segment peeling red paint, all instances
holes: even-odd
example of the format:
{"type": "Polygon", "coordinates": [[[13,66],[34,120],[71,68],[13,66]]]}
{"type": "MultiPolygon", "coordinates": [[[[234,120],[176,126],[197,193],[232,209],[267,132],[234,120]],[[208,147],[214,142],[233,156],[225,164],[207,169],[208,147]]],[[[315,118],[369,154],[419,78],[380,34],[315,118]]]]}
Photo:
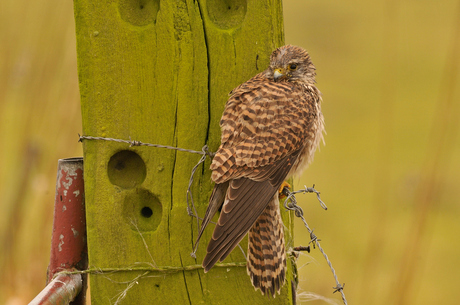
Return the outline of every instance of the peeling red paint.
{"type": "MultiPolygon", "coordinates": [[[[57,177],[55,201],[53,228],[52,236],[51,251],[47,282],[50,282],[55,274],[64,270],[85,270],[87,266],[86,222],[85,213],[84,191],[83,168],[83,158],[59,159],[57,177]]],[[[86,276],[83,276],[84,283],[86,283],[86,276]]]]}

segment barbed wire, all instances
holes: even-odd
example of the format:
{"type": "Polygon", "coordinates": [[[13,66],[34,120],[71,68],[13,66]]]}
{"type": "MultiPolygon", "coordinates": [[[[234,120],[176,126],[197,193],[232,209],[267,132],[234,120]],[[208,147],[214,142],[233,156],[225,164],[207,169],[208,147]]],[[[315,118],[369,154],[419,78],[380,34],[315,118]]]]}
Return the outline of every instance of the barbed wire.
{"type": "MultiPolygon", "coordinates": [[[[310,235],[310,242],[313,246],[314,249],[316,245],[322,254],[330,268],[333,274],[336,284],[333,293],[337,292],[341,292],[342,299],[345,305],[347,305],[347,301],[344,292],[344,288],[345,284],[340,284],[334,268],[333,269],[332,264],[327,255],[319,243],[320,239],[315,235],[313,231],[308,225],[303,215],[303,211],[301,207],[297,205],[296,199],[294,195],[300,193],[304,194],[309,193],[314,193],[316,194],[322,208],[327,210],[327,207],[320,197],[320,192],[315,189],[315,185],[312,187],[308,187],[304,186],[304,189],[299,190],[294,192],[291,192],[288,187],[284,187],[282,192],[287,197],[284,202],[284,207],[289,210],[294,211],[296,217],[301,218],[310,235]]],[[[296,249],[302,251],[306,250],[306,251],[310,252],[309,246],[305,247],[300,246],[293,249],[296,249]]]]}
{"type": "Polygon", "coordinates": [[[188,149],[180,148],[172,146],[156,144],[146,143],[140,141],[132,140],[125,140],[112,138],[100,137],[86,136],[78,134],[79,138],[79,142],[82,142],[84,140],[97,140],[110,141],[122,143],[130,144],[130,147],[137,146],[144,146],[168,149],[191,153],[204,155],[208,155],[213,158],[214,154],[214,153],[208,151],[207,149],[207,145],[205,145],[201,151],[192,150],[188,149]]]}
{"type": "MultiPolygon", "coordinates": [[[[286,197],[284,202],[284,206],[287,210],[294,211],[296,217],[300,217],[310,235],[310,241],[307,247],[300,246],[293,249],[296,251],[306,251],[310,252],[310,242],[313,247],[317,246],[324,257],[332,272],[336,283],[333,293],[340,292],[345,305],[347,305],[347,301],[343,292],[345,284],[340,284],[334,268],[327,255],[319,243],[320,239],[315,235],[308,225],[303,215],[303,211],[301,207],[297,205],[295,194],[315,193],[320,204],[323,209],[327,211],[327,207],[320,197],[320,192],[315,189],[313,184],[311,188],[306,186],[302,189],[297,191],[291,192],[288,187],[284,187],[282,192],[286,197]]],[[[144,146],[169,149],[184,152],[203,155],[198,162],[192,169],[186,193],[187,203],[187,212],[189,216],[196,218],[197,222],[197,228],[200,228],[199,220],[203,219],[199,217],[193,200],[193,196],[191,190],[194,175],[199,166],[206,161],[208,155],[211,159],[216,154],[209,151],[207,145],[203,146],[201,151],[180,148],[172,146],[156,144],[146,143],[140,141],[119,139],[102,137],[84,136],[78,134],[80,143],[84,140],[97,140],[110,141],[129,144],[131,146],[144,146]]],[[[123,271],[149,271],[172,272],[182,270],[192,270],[200,268],[201,264],[187,267],[157,267],[150,254],[153,264],[149,264],[152,268],[141,268],[99,269],[87,270],[71,272],[61,272],[66,274],[81,273],[97,273],[123,271]]],[[[230,263],[228,264],[216,264],[216,266],[245,266],[247,263],[230,263]]],[[[238,243],[238,246],[246,257],[244,251],[238,243]]],[[[143,238],[144,246],[148,248],[143,238]]],[[[195,245],[193,255],[196,250],[197,245],[195,245]]]]}

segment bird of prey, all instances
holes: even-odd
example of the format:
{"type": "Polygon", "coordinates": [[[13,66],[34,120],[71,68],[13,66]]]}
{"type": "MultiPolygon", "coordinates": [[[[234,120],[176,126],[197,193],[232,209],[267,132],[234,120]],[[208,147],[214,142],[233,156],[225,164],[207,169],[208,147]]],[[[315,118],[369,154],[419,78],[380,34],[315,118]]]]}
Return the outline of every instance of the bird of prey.
{"type": "Polygon", "coordinates": [[[308,53],[301,47],[287,45],[277,49],[271,54],[269,67],[246,82],[238,86],[231,92],[220,122],[221,132],[221,144],[213,159],[211,166],[212,178],[215,184],[197,241],[217,211],[221,208],[221,213],[207,248],[207,253],[202,264],[206,273],[218,262],[222,261],[228,256],[248,232],[247,271],[256,290],[260,289],[262,293],[275,297],[285,282],[286,256],[284,241],[284,233],[279,204],[279,191],[284,181],[294,175],[300,174],[312,160],[320,141],[323,137],[324,121],[321,109],[321,94],[315,85],[315,68],[308,53]]]}

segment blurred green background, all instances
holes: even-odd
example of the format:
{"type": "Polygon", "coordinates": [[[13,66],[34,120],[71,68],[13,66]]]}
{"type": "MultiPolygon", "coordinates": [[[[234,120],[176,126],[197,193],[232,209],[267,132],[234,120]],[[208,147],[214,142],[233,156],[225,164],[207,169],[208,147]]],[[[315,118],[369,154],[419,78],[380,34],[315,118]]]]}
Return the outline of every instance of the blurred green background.
{"type": "MultiPolygon", "coordinates": [[[[344,2],[285,0],[284,9],[286,43],[300,45],[307,49],[317,67],[319,87],[323,94],[327,134],[326,143],[316,155],[314,162],[302,177],[295,181],[295,188],[315,184],[330,210],[322,210],[313,195],[298,195],[310,227],[314,228],[341,281],[346,283],[345,291],[349,304],[457,304],[456,290],[459,284],[460,230],[459,180],[460,176],[460,143],[458,134],[460,114],[460,2],[451,0],[437,1],[348,1],[344,2]]],[[[72,1],[36,1],[28,2],[1,0],[0,5],[0,255],[0,304],[26,304],[43,288],[49,256],[57,159],[83,155],[76,133],[82,132],[76,63],[75,32],[72,1]]],[[[312,300],[309,304],[340,304],[340,295],[331,293],[335,285],[331,272],[317,249],[299,258],[300,276],[299,304],[312,300]]],[[[309,238],[300,220],[296,226],[296,245],[307,245],[309,238]]]]}

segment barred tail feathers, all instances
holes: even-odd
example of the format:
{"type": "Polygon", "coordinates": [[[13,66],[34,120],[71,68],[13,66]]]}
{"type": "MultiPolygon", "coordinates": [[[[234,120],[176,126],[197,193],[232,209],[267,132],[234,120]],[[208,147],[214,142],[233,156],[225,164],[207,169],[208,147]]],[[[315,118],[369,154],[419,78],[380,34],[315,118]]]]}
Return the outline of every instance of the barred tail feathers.
{"type": "Polygon", "coordinates": [[[248,235],[247,271],[256,290],[260,289],[263,295],[266,293],[275,297],[276,292],[280,293],[280,289],[284,285],[286,268],[286,255],[284,241],[284,230],[280,212],[278,194],[276,194],[251,228],[248,235]]]}

